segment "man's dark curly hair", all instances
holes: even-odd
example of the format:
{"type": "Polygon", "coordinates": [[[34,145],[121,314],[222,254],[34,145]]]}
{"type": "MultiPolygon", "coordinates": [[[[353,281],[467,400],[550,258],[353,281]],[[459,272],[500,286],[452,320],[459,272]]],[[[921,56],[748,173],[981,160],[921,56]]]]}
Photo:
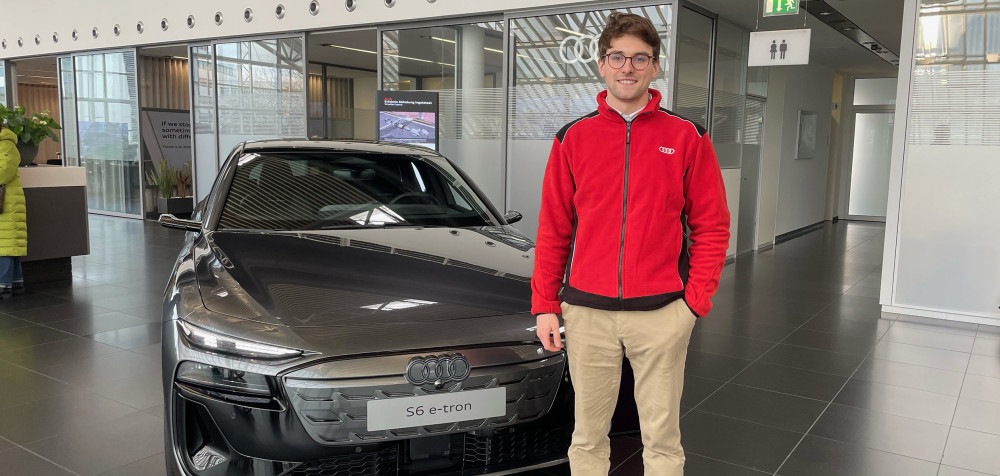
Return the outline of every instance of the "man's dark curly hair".
{"type": "Polygon", "coordinates": [[[630,34],[639,38],[652,47],[653,53],[653,61],[658,61],[661,42],[660,38],[655,28],[647,18],[634,14],[614,11],[609,15],[606,26],[599,39],[598,45],[602,62],[610,46],[612,40],[630,34]]]}

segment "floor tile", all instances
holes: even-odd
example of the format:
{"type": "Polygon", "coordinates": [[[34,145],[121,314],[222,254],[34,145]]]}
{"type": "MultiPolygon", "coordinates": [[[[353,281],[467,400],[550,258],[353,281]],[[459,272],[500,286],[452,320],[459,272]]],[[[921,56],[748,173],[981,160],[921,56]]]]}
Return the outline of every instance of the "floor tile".
{"type": "Polygon", "coordinates": [[[992,338],[1000,338],[1000,325],[992,325],[980,324],[977,331],[977,336],[984,336],[992,338]]]}
{"type": "Polygon", "coordinates": [[[997,456],[997,450],[1000,446],[1000,436],[986,433],[972,431],[959,428],[952,428],[941,463],[950,466],[991,474],[1000,474],[1000,460],[997,456]]]}
{"type": "Polygon", "coordinates": [[[7,439],[0,436],[0,452],[2,452],[10,449],[16,447],[15,443],[14,443],[7,439]]]}
{"type": "Polygon", "coordinates": [[[14,448],[6,451],[0,452],[0,468],[2,468],[4,476],[37,476],[41,475],[50,476],[72,476],[75,474],[56,464],[22,448],[14,448]]]}
{"type": "Polygon", "coordinates": [[[146,324],[85,336],[96,341],[124,349],[132,349],[142,347],[161,342],[161,323],[148,323],[146,324]]]}
{"type": "Polygon", "coordinates": [[[965,375],[961,372],[956,372],[880,359],[869,358],[863,363],[854,376],[857,379],[883,383],[898,386],[955,396],[960,394],[965,375]]]}
{"type": "Polygon", "coordinates": [[[952,424],[953,426],[970,430],[1000,435],[1000,403],[996,403],[971,399],[960,399],[955,414],[952,424]]]}
{"type": "Polygon", "coordinates": [[[94,316],[82,317],[47,323],[45,326],[80,336],[88,335],[147,324],[149,322],[137,317],[114,311],[94,316]]]}
{"type": "Polygon", "coordinates": [[[641,460],[641,453],[644,446],[636,434],[636,437],[626,436],[615,437],[611,439],[611,448],[610,467],[612,471],[621,466],[628,460],[635,460],[639,462],[639,466],[642,467],[641,460]]]}
{"type": "Polygon", "coordinates": [[[20,311],[13,312],[12,315],[30,322],[38,324],[45,324],[52,322],[87,317],[92,317],[111,312],[111,310],[88,303],[74,302],[61,304],[20,311]]]}
{"type": "Polygon", "coordinates": [[[71,390],[71,385],[34,372],[22,369],[18,369],[0,377],[0,408],[5,408],[35,401],[59,395],[71,390]]]}
{"type": "Polygon", "coordinates": [[[1000,358],[992,356],[978,355],[972,355],[970,358],[969,364],[967,372],[974,375],[978,375],[996,378],[1000,378],[1000,358]]]}
{"type": "Polygon", "coordinates": [[[14,329],[26,327],[32,325],[33,323],[16,317],[12,315],[4,314],[0,313],[0,332],[6,332],[14,329]]]}
{"type": "Polygon", "coordinates": [[[1000,379],[977,375],[967,374],[962,389],[961,398],[971,398],[996,403],[1000,403],[1000,379]]]}
{"type": "Polygon", "coordinates": [[[960,335],[974,336],[977,334],[979,325],[970,323],[959,322],[918,316],[903,315],[896,321],[904,326],[938,332],[952,333],[960,335]]]}
{"type": "Polygon", "coordinates": [[[727,384],[699,405],[697,410],[800,433],[805,433],[825,409],[827,402],[805,398],[733,384],[727,384]]]}
{"type": "Polygon", "coordinates": [[[766,472],[774,472],[799,440],[801,434],[693,410],[681,419],[682,443],[686,451],[753,469],[766,472]]]}
{"type": "Polygon", "coordinates": [[[690,408],[697,405],[710,395],[720,388],[726,382],[690,375],[684,376],[684,387],[681,401],[681,405],[690,408]]]}
{"type": "Polygon", "coordinates": [[[166,471],[164,458],[164,454],[160,453],[136,462],[116,468],[101,474],[101,476],[133,476],[137,475],[148,476],[166,476],[166,471]]]}
{"type": "Polygon", "coordinates": [[[948,436],[949,426],[835,404],[832,404],[809,433],[810,434],[847,443],[937,463],[948,436]]]}
{"type": "Polygon", "coordinates": [[[790,345],[780,344],[758,359],[763,362],[849,377],[863,360],[864,355],[844,354],[790,345]]]}
{"type": "Polygon", "coordinates": [[[734,319],[722,318],[714,319],[702,319],[706,323],[701,326],[701,330],[718,334],[723,334],[754,339],[759,341],[772,342],[778,342],[794,331],[794,328],[789,327],[761,324],[739,319],[734,319]]]}
{"type": "Polygon", "coordinates": [[[846,377],[760,362],[756,362],[733,379],[733,383],[817,400],[830,401],[847,381],[846,377]]]}
{"type": "MultiPolygon", "coordinates": [[[[712,459],[695,454],[686,451],[685,459],[684,476],[760,476],[772,474],[768,472],[763,472],[717,460],[712,459]]],[[[630,473],[624,473],[620,476],[634,476],[644,474],[640,471],[634,471],[630,473]]]]}
{"type": "Polygon", "coordinates": [[[93,392],[129,406],[138,410],[145,409],[164,404],[161,373],[143,373],[135,376],[109,382],[93,388],[93,392]]]}
{"type": "Polygon", "coordinates": [[[867,355],[875,344],[877,339],[873,336],[858,337],[860,336],[799,329],[787,337],[781,344],[803,347],[847,354],[867,355]]]}
{"type": "Polygon", "coordinates": [[[938,465],[935,463],[819,437],[807,435],[777,474],[783,476],[937,476],[938,465]]]}
{"type": "Polygon", "coordinates": [[[1000,338],[991,338],[988,336],[981,335],[976,337],[972,352],[974,354],[990,356],[996,357],[1000,357],[1000,338]]]}
{"type": "Polygon", "coordinates": [[[863,338],[868,338],[876,340],[882,336],[892,325],[894,321],[879,318],[864,320],[856,320],[844,319],[837,317],[821,317],[817,316],[802,325],[801,329],[816,331],[833,333],[863,338]]]}
{"type": "Polygon", "coordinates": [[[95,388],[119,380],[143,374],[158,374],[162,371],[158,363],[151,358],[124,351],[97,356],[92,359],[74,362],[45,369],[44,373],[54,378],[86,388],[95,388]]]}
{"type": "Polygon", "coordinates": [[[749,365],[752,361],[719,355],[688,350],[685,367],[685,374],[716,380],[727,381],[749,365]]]}
{"type": "Polygon", "coordinates": [[[970,355],[966,353],[937,349],[883,340],[876,345],[871,357],[887,360],[959,372],[965,372],[968,364],[970,355]]]}
{"type": "Polygon", "coordinates": [[[689,350],[727,356],[747,360],[755,360],[772,347],[774,343],[706,331],[702,331],[692,336],[689,346],[689,350]]]}
{"type": "Polygon", "coordinates": [[[121,351],[121,349],[96,342],[92,340],[80,337],[70,337],[72,338],[37,345],[4,352],[0,352],[0,360],[10,362],[26,368],[38,371],[60,365],[83,361],[102,355],[121,351]]]}
{"type": "Polygon", "coordinates": [[[107,422],[102,425],[42,440],[26,445],[26,448],[39,454],[73,471],[86,475],[98,474],[133,463],[163,452],[163,432],[162,421],[140,411],[107,422]]]}
{"type": "Polygon", "coordinates": [[[70,300],[50,295],[29,291],[28,293],[17,296],[13,299],[0,301],[0,312],[11,313],[18,311],[66,303],[70,300]]]}
{"type": "Polygon", "coordinates": [[[982,473],[959,468],[951,467],[952,466],[941,465],[940,470],[939,468],[938,476],[996,476],[994,475],[987,475],[987,473],[982,473]]]}
{"type": "Polygon", "coordinates": [[[946,395],[908,388],[855,379],[851,379],[834,401],[839,404],[915,419],[946,425],[950,424],[958,401],[958,397],[946,395]]]}
{"type": "Polygon", "coordinates": [[[884,340],[933,348],[967,353],[971,352],[975,339],[973,335],[963,335],[920,329],[900,324],[892,326],[888,331],[883,338],[884,340]]]}
{"type": "Polygon", "coordinates": [[[72,334],[36,325],[25,326],[0,332],[0,348],[4,351],[9,351],[23,348],[46,343],[74,338],[72,334]]]}
{"type": "Polygon", "coordinates": [[[0,436],[22,445],[68,432],[102,424],[103,422],[136,412],[133,408],[101,396],[82,391],[70,391],[53,397],[7,408],[0,409],[0,436]]]}

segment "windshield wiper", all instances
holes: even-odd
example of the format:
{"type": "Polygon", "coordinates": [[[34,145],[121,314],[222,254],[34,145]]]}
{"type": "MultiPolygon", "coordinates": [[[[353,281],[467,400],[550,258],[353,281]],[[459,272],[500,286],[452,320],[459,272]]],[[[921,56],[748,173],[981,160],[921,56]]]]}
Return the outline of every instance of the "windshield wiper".
{"type": "Polygon", "coordinates": [[[390,227],[401,227],[418,228],[433,227],[436,225],[424,225],[405,222],[389,222],[385,223],[357,224],[335,225],[328,225],[319,227],[318,229],[323,230],[357,229],[389,228],[390,227]]]}

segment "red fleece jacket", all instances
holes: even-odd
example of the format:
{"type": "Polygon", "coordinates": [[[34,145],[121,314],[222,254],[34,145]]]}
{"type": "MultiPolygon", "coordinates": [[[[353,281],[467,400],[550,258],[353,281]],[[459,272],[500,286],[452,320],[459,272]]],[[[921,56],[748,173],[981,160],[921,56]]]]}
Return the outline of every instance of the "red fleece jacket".
{"type": "Polygon", "coordinates": [[[532,314],[560,313],[560,301],[606,310],[653,310],[682,297],[697,316],[704,316],[710,311],[728,246],[730,218],[719,163],[705,129],[660,107],[661,93],[650,88],[651,100],[630,124],[606,103],[607,90],[598,94],[598,110],[566,125],[555,137],[545,173],[532,280],[532,314]],[[685,238],[685,222],[691,233],[685,238]]]}

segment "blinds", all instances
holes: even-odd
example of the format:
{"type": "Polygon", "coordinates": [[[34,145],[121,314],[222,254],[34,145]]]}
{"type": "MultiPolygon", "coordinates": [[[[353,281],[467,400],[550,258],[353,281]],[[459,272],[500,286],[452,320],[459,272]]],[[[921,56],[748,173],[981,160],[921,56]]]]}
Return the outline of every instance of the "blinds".
{"type": "Polygon", "coordinates": [[[913,77],[911,97],[910,122],[907,137],[908,144],[918,145],[951,145],[1000,146],[1000,71],[982,70],[978,71],[939,71],[917,72],[913,77]]]}

